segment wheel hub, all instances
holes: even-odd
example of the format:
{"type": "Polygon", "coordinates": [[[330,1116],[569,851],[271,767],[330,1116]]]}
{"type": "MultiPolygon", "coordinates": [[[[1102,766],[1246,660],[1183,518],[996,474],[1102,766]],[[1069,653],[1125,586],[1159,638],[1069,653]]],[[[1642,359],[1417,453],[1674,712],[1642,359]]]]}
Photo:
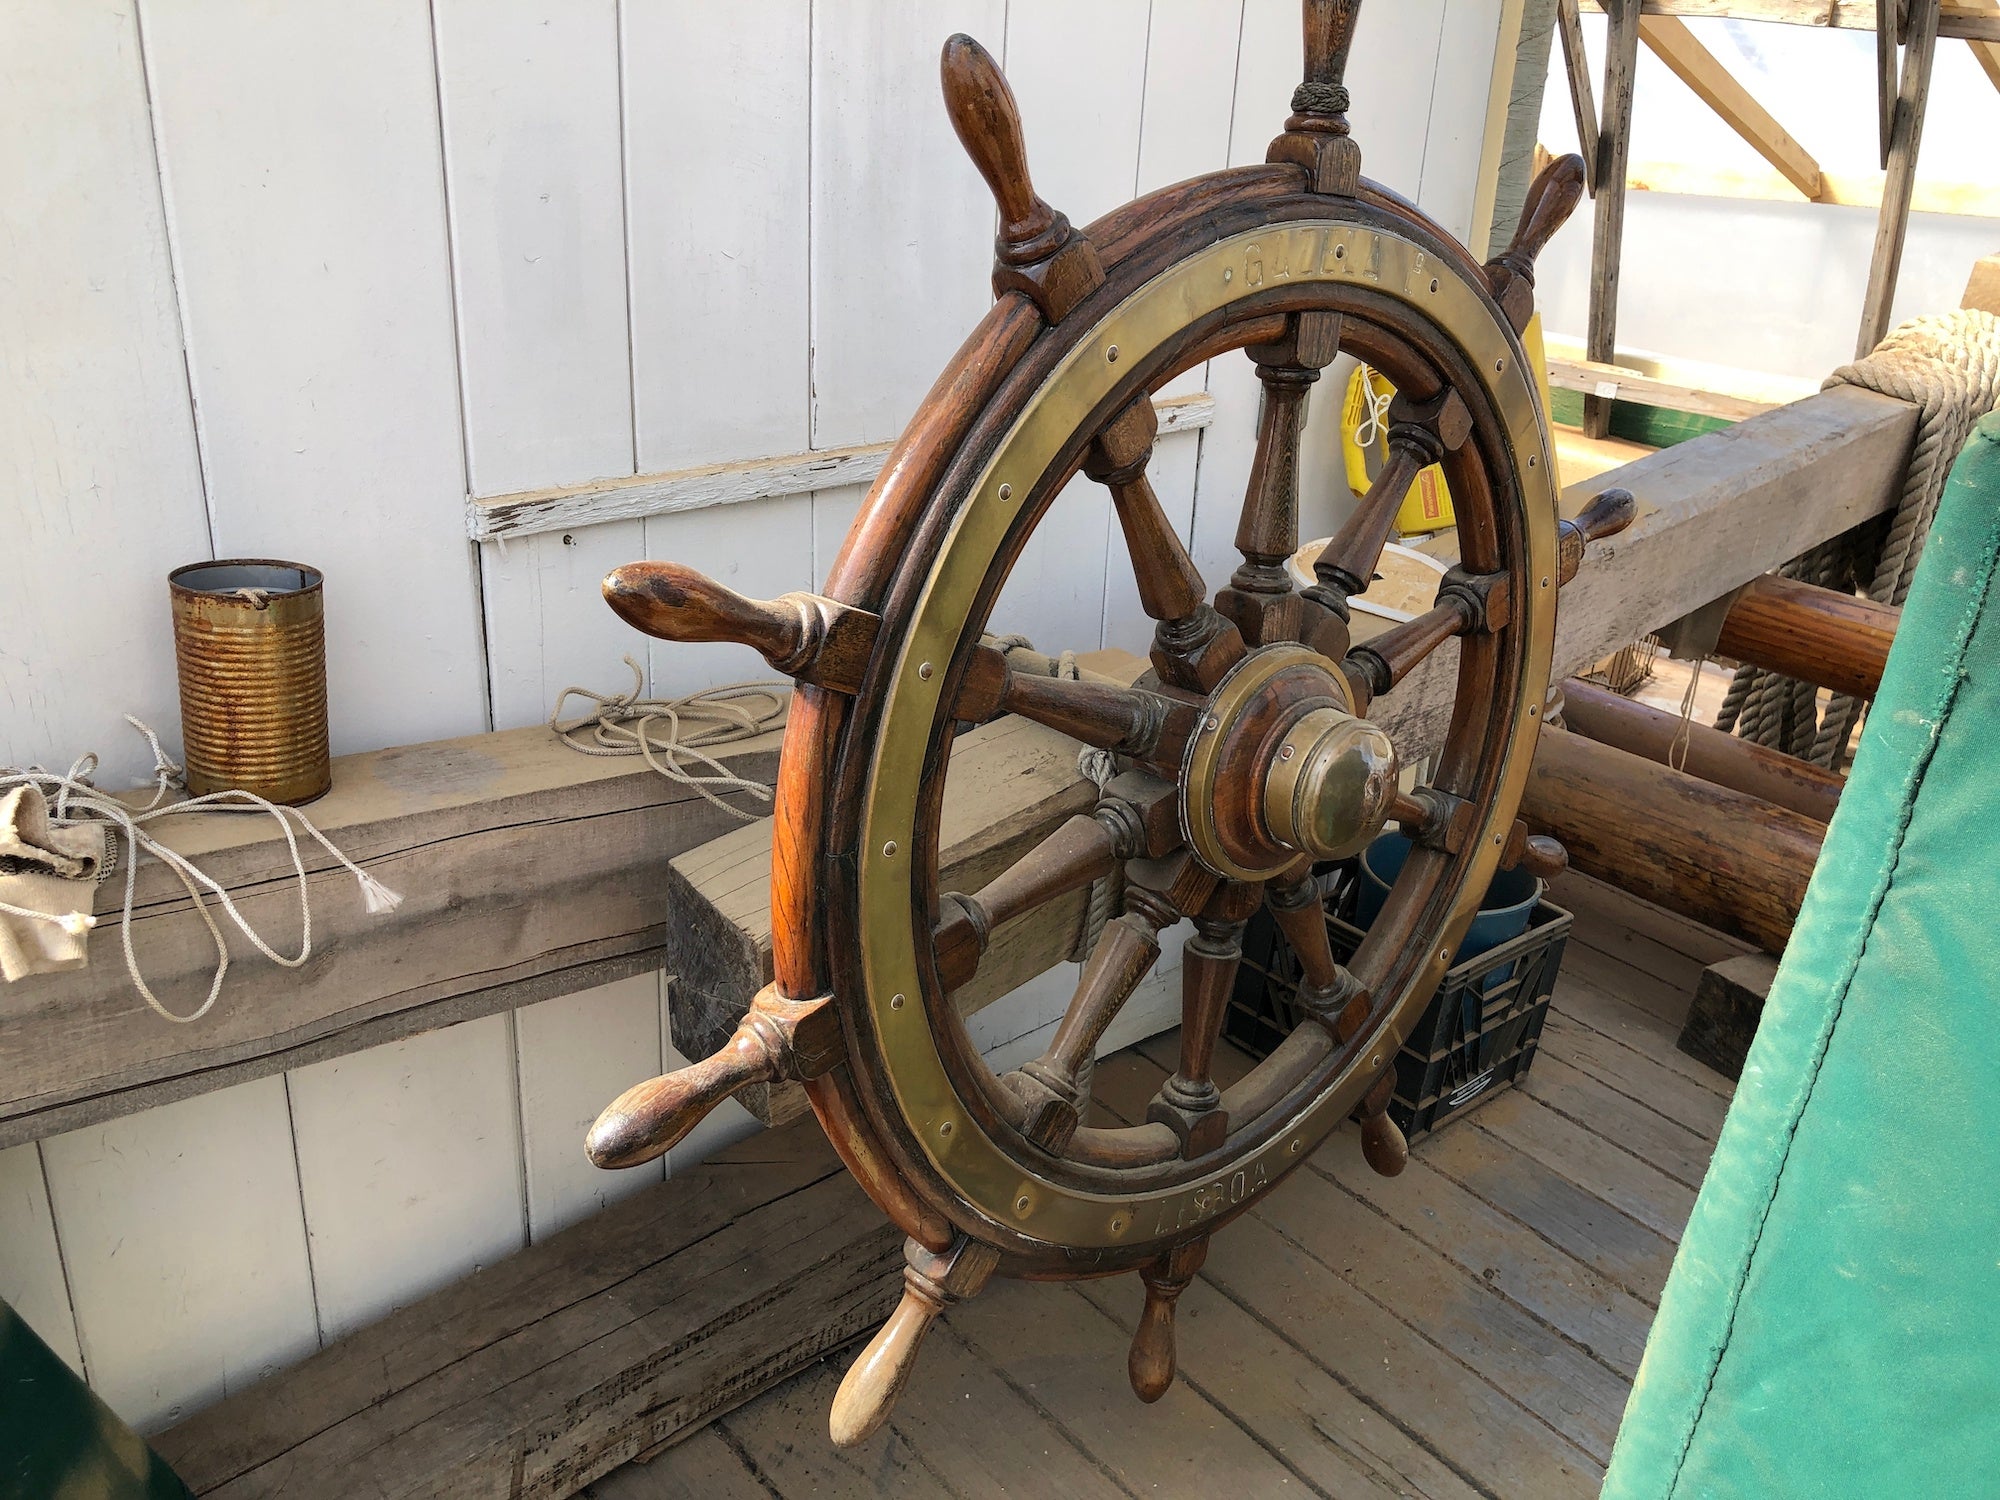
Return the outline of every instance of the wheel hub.
{"type": "Polygon", "coordinates": [[[1228,879],[1264,880],[1358,852],[1383,829],[1397,788],[1398,759],[1387,733],[1358,716],[1345,677],[1335,663],[1303,646],[1288,643],[1269,646],[1244,658],[1215,688],[1183,763],[1181,817],[1189,848],[1204,866],[1228,879]]]}

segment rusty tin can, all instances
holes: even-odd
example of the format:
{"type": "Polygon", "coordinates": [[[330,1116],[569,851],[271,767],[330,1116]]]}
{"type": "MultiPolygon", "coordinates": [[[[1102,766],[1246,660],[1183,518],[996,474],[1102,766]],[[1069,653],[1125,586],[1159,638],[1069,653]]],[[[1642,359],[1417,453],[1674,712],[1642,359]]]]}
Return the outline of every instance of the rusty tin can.
{"type": "Polygon", "coordinates": [[[331,777],[321,572],[294,562],[265,559],[229,559],[186,565],[169,573],[188,789],[196,795],[239,788],[277,803],[301,805],[326,793],[331,777]]]}

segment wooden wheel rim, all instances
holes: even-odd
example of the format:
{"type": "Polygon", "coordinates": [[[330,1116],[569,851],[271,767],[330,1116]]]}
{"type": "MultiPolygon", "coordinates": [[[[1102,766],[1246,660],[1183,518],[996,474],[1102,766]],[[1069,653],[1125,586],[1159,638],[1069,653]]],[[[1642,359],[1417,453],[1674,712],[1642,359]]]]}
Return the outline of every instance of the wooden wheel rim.
{"type": "Polygon", "coordinates": [[[1385,224],[1310,216],[1241,230],[1200,248],[1138,287],[1081,334],[982,466],[953,518],[885,675],[863,791],[854,885],[862,994],[846,1000],[867,1013],[848,1033],[870,1055],[860,1071],[878,1078],[932,1173],[981,1220],[982,1237],[1113,1252],[1196,1231],[1257,1196],[1338,1125],[1436,986],[1492,872],[1529,768],[1534,739],[1520,728],[1538,722],[1552,655],[1555,608],[1555,510],[1548,435],[1535,388],[1512,338],[1465,266],[1385,224]],[[940,669],[956,654],[972,604],[1006,543],[1018,512],[1088,415],[1102,407],[1128,375],[1186,327],[1286,282],[1354,284],[1397,302],[1443,334],[1474,372],[1511,448],[1530,583],[1516,611],[1523,651],[1514,700],[1495,706],[1513,722],[1497,781],[1459,869],[1456,898],[1384,1027],[1344,1060],[1284,1129],[1215,1160],[1184,1164],[1173,1182],[1136,1191],[1056,1179],[1029,1169],[984,1127],[956,1090],[935,1036],[919,947],[931,939],[916,899],[923,775],[954,674],[940,669]]]}

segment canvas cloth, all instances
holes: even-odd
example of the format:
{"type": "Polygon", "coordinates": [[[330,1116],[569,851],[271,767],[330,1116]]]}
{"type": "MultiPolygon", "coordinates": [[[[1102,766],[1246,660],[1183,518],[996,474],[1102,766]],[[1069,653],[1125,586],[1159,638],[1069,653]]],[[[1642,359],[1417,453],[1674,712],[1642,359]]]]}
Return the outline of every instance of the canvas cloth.
{"type": "Polygon", "coordinates": [[[86,947],[96,883],[106,869],[106,830],[103,824],[85,823],[62,827],[53,826],[45,796],[37,786],[17,786],[0,793],[0,904],[47,915],[51,920],[0,910],[0,972],[9,983],[31,974],[81,968],[87,963],[86,947]]]}
{"type": "Polygon", "coordinates": [[[2000,986],[2000,738],[2000,413],[1982,420],[1945,489],[1863,738],[1659,1306],[1602,1492],[1608,1500],[1775,1500],[1983,1496],[2000,1492],[2000,1056],[1992,1041],[2000,986]]]}

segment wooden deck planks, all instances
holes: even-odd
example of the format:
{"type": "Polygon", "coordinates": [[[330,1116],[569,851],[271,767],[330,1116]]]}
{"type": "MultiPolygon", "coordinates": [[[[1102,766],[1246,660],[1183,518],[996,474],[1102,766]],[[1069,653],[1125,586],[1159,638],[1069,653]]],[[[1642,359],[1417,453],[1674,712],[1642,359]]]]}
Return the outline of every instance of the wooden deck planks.
{"type": "MultiPolygon", "coordinates": [[[[1257,1493],[1335,1496],[1552,1497],[1594,1495],[1677,1241],[1733,1090],[1728,1081],[1674,1050],[1680,1016],[1715,935],[1584,892],[1563,978],[1528,1079],[1416,1145],[1404,1175],[1382,1180],[1362,1164],[1354,1128],[1339,1130],[1292,1181],[1215,1239],[1206,1268],[1180,1301],[1181,1380],[1157,1407],[1136,1404],[1125,1385],[1124,1355],[1141,1297],[1130,1277],[1069,1287],[1003,1282],[951,1312],[886,1435],[853,1455],[835,1456],[824,1437],[825,1408],[847,1358],[840,1355],[723,1419],[693,1446],[599,1482],[601,1500],[647,1500],[693,1493],[764,1496],[1257,1493]]],[[[1178,1034],[1166,1033],[1097,1064],[1092,1118],[1105,1125],[1137,1120],[1178,1057],[1178,1034]]],[[[1228,1082],[1252,1065],[1225,1042],[1215,1071],[1228,1082]]]]}

